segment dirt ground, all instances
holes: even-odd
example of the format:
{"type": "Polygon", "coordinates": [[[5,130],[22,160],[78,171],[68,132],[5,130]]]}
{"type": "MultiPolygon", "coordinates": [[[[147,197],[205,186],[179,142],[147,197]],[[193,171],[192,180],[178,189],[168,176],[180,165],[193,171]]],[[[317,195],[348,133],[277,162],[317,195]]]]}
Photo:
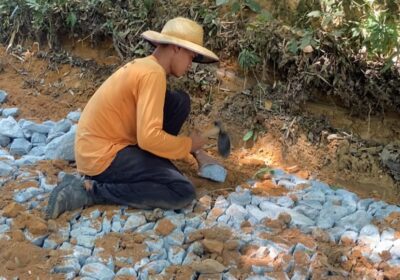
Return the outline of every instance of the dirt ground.
{"type": "MultiPolygon", "coordinates": [[[[397,184],[376,159],[376,151],[366,150],[365,141],[373,141],[377,146],[386,144],[399,137],[400,125],[397,120],[399,116],[389,116],[384,120],[359,120],[350,118],[344,111],[326,104],[309,103],[304,106],[304,116],[330,120],[331,126],[325,136],[316,141],[310,141],[310,132],[322,132],[324,128],[306,129],[301,121],[303,116],[282,115],[267,111],[260,112],[250,117],[247,113],[248,107],[252,107],[243,91],[243,79],[235,66],[221,64],[213,69],[219,85],[207,93],[196,92],[192,96],[192,105],[193,111],[183,133],[187,133],[192,129],[205,130],[216,119],[222,120],[231,137],[232,145],[231,155],[225,159],[219,157],[216,151],[215,139],[211,139],[206,149],[229,170],[226,183],[213,183],[197,177],[197,167],[193,158],[177,161],[176,165],[196,183],[199,198],[205,194],[215,197],[220,194],[226,194],[240,184],[246,188],[248,180],[254,178],[256,173],[266,167],[277,167],[305,178],[314,177],[327,182],[336,187],[344,187],[364,197],[375,197],[391,203],[399,203],[397,184]],[[332,127],[353,133],[360,136],[360,143],[349,137],[332,137],[327,139],[332,127]],[[257,128],[258,136],[256,140],[243,141],[243,136],[252,126],[257,128]]],[[[18,107],[21,111],[19,117],[39,122],[50,120],[57,121],[66,117],[69,111],[82,110],[90,97],[105,78],[115,70],[121,63],[108,42],[93,50],[87,44],[66,42],[64,46],[66,52],[57,55],[47,52],[34,45],[6,54],[4,47],[0,47],[0,88],[8,93],[8,100],[3,107],[18,107]]],[[[45,273],[58,257],[49,255],[50,253],[24,241],[20,230],[15,228],[15,242],[0,241],[0,261],[13,271],[20,269],[21,279],[29,279],[32,274],[37,275],[42,279],[50,279],[45,273]],[[27,255],[35,257],[26,259],[27,255]],[[30,269],[26,269],[28,262],[30,269]]],[[[74,171],[74,165],[66,162],[52,161],[39,164],[29,169],[40,170],[54,181],[60,170],[74,171]]],[[[276,195],[284,193],[283,189],[272,184],[267,174],[256,177],[261,181],[254,190],[257,194],[276,195]]],[[[0,209],[18,207],[11,203],[13,189],[21,186],[16,183],[3,188],[0,200],[0,209]]],[[[47,230],[50,226],[42,218],[41,213],[25,217],[23,225],[42,224],[47,230]]],[[[52,279],[58,279],[53,274],[52,279]]]]}

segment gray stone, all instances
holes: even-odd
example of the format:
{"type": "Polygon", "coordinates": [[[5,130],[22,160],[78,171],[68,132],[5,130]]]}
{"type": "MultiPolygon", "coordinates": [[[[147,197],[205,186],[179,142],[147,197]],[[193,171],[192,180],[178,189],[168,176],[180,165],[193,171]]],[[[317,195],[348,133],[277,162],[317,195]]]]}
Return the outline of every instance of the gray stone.
{"type": "Polygon", "coordinates": [[[16,171],[16,167],[7,163],[3,161],[0,161],[0,177],[7,177],[11,175],[16,171]]]}
{"type": "Polygon", "coordinates": [[[6,224],[1,224],[0,227],[0,234],[3,234],[9,231],[10,230],[10,226],[6,224]]]}
{"type": "Polygon", "coordinates": [[[400,212],[400,207],[399,207],[395,205],[389,205],[383,209],[382,208],[377,210],[373,216],[375,219],[382,220],[384,219],[392,213],[395,212],[400,212]]]}
{"type": "Polygon", "coordinates": [[[81,235],[76,237],[77,243],[77,244],[87,248],[92,249],[94,246],[96,238],[95,236],[81,235]]]}
{"type": "Polygon", "coordinates": [[[165,237],[164,239],[166,246],[166,247],[171,246],[180,246],[183,244],[185,237],[183,233],[180,229],[175,229],[172,233],[165,237]]]}
{"type": "Polygon", "coordinates": [[[74,112],[69,112],[67,116],[67,119],[71,120],[73,122],[78,122],[80,118],[81,114],[81,112],[79,111],[72,111],[74,112]]]}
{"type": "Polygon", "coordinates": [[[135,232],[140,233],[144,233],[150,231],[154,229],[155,224],[154,222],[150,222],[138,227],[135,231],[135,232]]]}
{"type": "Polygon", "coordinates": [[[123,230],[124,231],[133,231],[138,227],[142,225],[146,224],[146,218],[141,214],[133,214],[131,215],[130,215],[125,223],[123,230]]]}
{"type": "Polygon", "coordinates": [[[322,205],[325,201],[325,195],[323,191],[319,190],[313,190],[315,191],[310,191],[304,195],[302,199],[304,200],[317,201],[321,203],[322,205]]]}
{"type": "Polygon", "coordinates": [[[380,243],[380,235],[379,230],[375,225],[369,224],[367,225],[365,225],[360,231],[358,239],[359,244],[373,245],[374,247],[379,241],[380,243]]]}
{"type": "Polygon", "coordinates": [[[226,169],[222,166],[218,164],[207,164],[205,165],[200,167],[199,172],[199,176],[205,178],[218,182],[224,182],[226,178],[227,174],[227,173],[226,169]]]}
{"type": "Polygon", "coordinates": [[[113,279],[115,275],[113,271],[108,268],[108,267],[101,263],[90,263],[83,266],[79,274],[80,276],[85,277],[91,277],[100,280],[111,280],[113,279]]]}
{"type": "Polygon", "coordinates": [[[386,228],[388,229],[383,230],[381,236],[381,241],[387,240],[391,240],[392,241],[396,239],[396,236],[395,238],[396,231],[395,230],[391,228],[386,228]]]}
{"type": "Polygon", "coordinates": [[[24,136],[23,132],[21,128],[13,117],[7,117],[9,118],[1,119],[0,122],[0,135],[6,136],[12,138],[23,138],[24,136]]]}
{"type": "Polygon", "coordinates": [[[261,210],[263,210],[266,214],[268,218],[273,219],[277,219],[279,215],[280,214],[289,210],[293,210],[291,209],[289,209],[278,206],[275,204],[271,202],[267,201],[262,201],[259,206],[261,210]]]}
{"type": "Polygon", "coordinates": [[[15,162],[18,167],[32,165],[36,164],[39,161],[43,160],[45,158],[42,156],[37,156],[27,155],[23,155],[23,156],[15,161],[15,162]]]}
{"type": "Polygon", "coordinates": [[[76,258],[66,257],[65,257],[61,263],[62,264],[56,265],[53,269],[53,271],[56,273],[67,273],[72,272],[77,273],[80,271],[81,267],[78,260],[76,258]]]}
{"type": "Polygon", "coordinates": [[[54,139],[49,143],[47,145],[45,151],[46,158],[54,160],[57,159],[70,161],[74,161],[75,160],[74,149],[74,143],[76,126],[73,126],[69,132],[60,137],[54,139]]]}
{"type": "Polygon", "coordinates": [[[283,179],[278,181],[278,186],[281,186],[289,190],[294,190],[297,186],[298,185],[294,183],[289,180],[283,179]]]}
{"type": "Polygon", "coordinates": [[[383,240],[376,244],[374,250],[375,253],[380,254],[384,251],[390,251],[394,244],[394,242],[390,240],[383,240]]]}
{"type": "Polygon", "coordinates": [[[352,230],[358,232],[359,232],[361,228],[370,223],[372,219],[371,215],[364,211],[360,210],[359,210],[354,213],[350,215],[344,217],[339,220],[336,224],[336,226],[342,227],[346,229],[347,230],[352,230]]]}
{"type": "Polygon", "coordinates": [[[228,200],[233,204],[242,205],[240,206],[245,206],[251,203],[251,194],[250,190],[246,189],[239,192],[233,192],[228,195],[228,200]]]}
{"type": "Polygon", "coordinates": [[[265,212],[260,210],[257,206],[251,205],[247,205],[246,208],[247,212],[248,212],[250,217],[254,218],[257,222],[259,222],[265,218],[266,218],[268,217],[268,213],[265,212]]]}
{"type": "Polygon", "coordinates": [[[153,240],[145,240],[144,242],[148,248],[150,252],[158,251],[162,249],[164,246],[164,240],[162,239],[157,239],[153,240]]]}
{"type": "Polygon", "coordinates": [[[2,116],[6,118],[10,116],[13,117],[17,117],[19,115],[20,111],[18,108],[4,108],[2,111],[2,116]]]}
{"type": "Polygon", "coordinates": [[[326,194],[332,194],[332,190],[329,186],[329,185],[323,182],[315,180],[312,180],[310,181],[312,189],[317,190],[319,190],[325,193],[326,194]]]}
{"type": "Polygon", "coordinates": [[[55,249],[59,244],[54,240],[49,237],[45,239],[43,244],[43,248],[48,249],[55,249]]]}
{"type": "Polygon", "coordinates": [[[371,203],[368,208],[367,213],[373,216],[377,211],[386,207],[387,205],[387,203],[383,201],[376,201],[372,203],[371,203]]]}
{"type": "Polygon", "coordinates": [[[73,248],[73,252],[72,254],[74,258],[78,259],[79,262],[82,267],[85,263],[88,257],[90,257],[92,253],[92,250],[78,245],[73,248]]]}
{"type": "Polygon", "coordinates": [[[327,232],[333,242],[337,243],[345,231],[346,231],[345,228],[337,226],[327,230],[327,232]]]}
{"type": "Polygon", "coordinates": [[[232,204],[227,208],[226,213],[229,216],[234,217],[232,218],[239,220],[237,221],[242,221],[246,218],[248,214],[246,210],[246,209],[241,206],[236,204],[232,204]]]}
{"type": "Polygon", "coordinates": [[[362,210],[367,211],[368,208],[370,204],[374,202],[375,200],[371,198],[367,198],[369,199],[362,199],[358,201],[357,206],[357,210],[362,210]]]}
{"type": "Polygon", "coordinates": [[[102,227],[102,233],[106,234],[111,232],[111,222],[107,217],[106,215],[103,216],[102,227]]]}
{"type": "Polygon", "coordinates": [[[358,238],[358,233],[354,231],[345,231],[342,235],[340,239],[341,243],[342,242],[347,239],[348,240],[352,241],[353,243],[357,243],[356,242],[358,238]]]}
{"type": "Polygon", "coordinates": [[[26,239],[30,241],[32,243],[39,247],[42,247],[45,239],[47,238],[48,234],[42,235],[34,235],[30,233],[28,229],[25,229],[24,231],[24,235],[26,239]]]}
{"type": "Polygon", "coordinates": [[[121,268],[117,273],[116,276],[126,276],[137,277],[137,272],[132,268],[125,267],[121,268]]]}
{"type": "Polygon", "coordinates": [[[12,141],[10,148],[10,152],[12,155],[16,155],[20,156],[25,155],[29,152],[32,147],[32,144],[24,138],[17,138],[12,141]]]}
{"type": "Polygon", "coordinates": [[[70,120],[66,119],[63,119],[59,121],[53,126],[52,126],[48,134],[49,138],[52,134],[62,133],[65,133],[69,131],[71,129],[72,123],[70,120]]]}
{"type": "Polygon", "coordinates": [[[4,136],[5,135],[0,135],[0,146],[2,147],[6,147],[10,144],[11,140],[10,137],[4,136]]]}
{"type": "Polygon", "coordinates": [[[42,157],[46,154],[45,153],[46,146],[35,146],[37,147],[34,147],[29,151],[28,155],[40,157],[42,157]]]}
{"type": "Polygon", "coordinates": [[[185,225],[185,216],[182,214],[176,214],[172,216],[169,216],[168,218],[172,224],[174,224],[178,229],[183,230],[183,229],[185,225]]]}
{"type": "Polygon", "coordinates": [[[14,200],[19,203],[23,203],[40,194],[44,192],[43,191],[42,189],[33,187],[30,187],[20,192],[16,192],[14,195],[14,200]]]}
{"type": "Polygon", "coordinates": [[[395,258],[400,259],[400,239],[398,239],[393,242],[393,246],[390,250],[391,255],[393,259],[395,258]]]}
{"type": "Polygon", "coordinates": [[[330,203],[326,203],[323,208],[319,214],[317,221],[317,226],[323,229],[327,229],[332,227],[335,223],[335,222],[349,214],[349,209],[346,208],[342,206],[332,205],[330,203]]]}
{"type": "Polygon", "coordinates": [[[35,132],[38,133],[47,135],[48,134],[50,130],[50,126],[48,125],[42,124],[38,124],[28,120],[24,120],[24,122],[21,122],[21,127],[26,138],[27,137],[31,137],[35,132]]]}
{"type": "Polygon", "coordinates": [[[6,91],[2,90],[0,90],[0,103],[3,103],[7,101],[8,93],[6,91]]]}
{"type": "Polygon", "coordinates": [[[277,199],[277,204],[280,206],[288,208],[292,208],[294,204],[294,202],[290,197],[286,196],[282,196],[277,199]]]}
{"type": "Polygon", "coordinates": [[[191,218],[187,218],[186,223],[186,227],[190,227],[195,228],[197,229],[202,221],[201,217],[199,216],[195,216],[191,218]]]}
{"type": "Polygon", "coordinates": [[[202,260],[201,259],[200,257],[192,252],[188,252],[185,257],[185,258],[182,263],[182,265],[190,265],[195,262],[198,261],[202,260]]]}
{"type": "Polygon", "coordinates": [[[186,253],[185,250],[180,247],[176,246],[170,246],[168,249],[168,261],[173,265],[181,265],[185,256],[186,253]]]}
{"type": "Polygon", "coordinates": [[[95,229],[85,226],[81,226],[83,227],[78,227],[73,229],[70,233],[71,237],[76,238],[82,235],[95,236],[97,232],[95,229]]]}
{"type": "Polygon", "coordinates": [[[291,216],[292,219],[290,224],[292,225],[299,226],[312,226],[316,223],[315,222],[306,216],[299,213],[291,209],[288,209],[287,213],[291,216]]]}
{"type": "Polygon", "coordinates": [[[320,210],[306,206],[307,205],[299,205],[295,207],[294,206],[293,211],[294,211],[300,214],[304,215],[313,220],[315,220],[318,216],[320,214],[320,210]]]}
{"type": "Polygon", "coordinates": [[[31,142],[33,146],[44,146],[46,145],[46,141],[47,137],[45,134],[36,132],[33,132],[31,138],[31,142]]]}
{"type": "Polygon", "coordinates": [[[218,196],[215,202],[214,207],[219,208],[226,209],[229,205],[230,204],[229,201],[222,196],[218,196]]]}

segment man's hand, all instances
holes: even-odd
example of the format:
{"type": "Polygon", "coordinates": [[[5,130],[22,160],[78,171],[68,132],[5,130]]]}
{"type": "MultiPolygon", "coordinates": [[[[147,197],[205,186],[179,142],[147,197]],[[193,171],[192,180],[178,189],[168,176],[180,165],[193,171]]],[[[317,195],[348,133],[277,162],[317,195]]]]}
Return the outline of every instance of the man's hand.
{"type": "Polygon", "coordinates": [[[192,139],[192,143],[191,152],[192,154],[196,152],[196,151],[200,149],[206,144],[207,140],[203,137],[197,132],[192,132],[189,137],[192,139]]]}

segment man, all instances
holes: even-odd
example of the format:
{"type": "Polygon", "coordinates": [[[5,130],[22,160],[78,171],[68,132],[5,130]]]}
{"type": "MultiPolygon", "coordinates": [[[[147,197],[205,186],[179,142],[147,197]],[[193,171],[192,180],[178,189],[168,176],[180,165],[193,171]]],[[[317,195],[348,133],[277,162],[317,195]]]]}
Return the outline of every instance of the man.
{"type": "Polygon", "coordinates": [[[140,59],[136,59],[119,69],[105,81],[92,97],[84,109],[78,124],[75,142],[75,155],[78,171],[87,177],[83,188],[82,180],[72,175],[66,175],[60,183],[51,193],[46,211],[47,218],[56,218],[64,212],[95,204],[117,204],[146,209],[155,208],[178,209],[190,204],[195,197],[194,185],[169,161],[186,157],[189,153],[193,154],[200,164],[212,160],[202,149],[206,139],[193,132],[189,137],[177,136],[190,111],[190,98],[185,92],[170,92],[166,90],[166,75],[182,76],[189,70],[193,61],[201,63],[211,63],[220,60],[214,53],[203,47],[203,28],[192,20],[179,17],[167,22],[160,33],[153,31],[143,32],[142,37],[157,47],[151,55],[140,59]]]}

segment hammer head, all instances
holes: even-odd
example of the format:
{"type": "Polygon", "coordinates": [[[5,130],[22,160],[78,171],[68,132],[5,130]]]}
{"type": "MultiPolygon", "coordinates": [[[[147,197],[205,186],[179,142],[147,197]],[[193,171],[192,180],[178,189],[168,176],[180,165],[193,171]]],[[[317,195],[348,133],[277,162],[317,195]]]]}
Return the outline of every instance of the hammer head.
{"type": "Polygon", "coordinates": [[[217,146],[219,154],[223,157],[228,157],[230,153],[231,147],[230,137],[229,136],[222,125],[223,124],[219,121],[215,121],[214,124],[219,130],[218,137],[217,146]]]}

